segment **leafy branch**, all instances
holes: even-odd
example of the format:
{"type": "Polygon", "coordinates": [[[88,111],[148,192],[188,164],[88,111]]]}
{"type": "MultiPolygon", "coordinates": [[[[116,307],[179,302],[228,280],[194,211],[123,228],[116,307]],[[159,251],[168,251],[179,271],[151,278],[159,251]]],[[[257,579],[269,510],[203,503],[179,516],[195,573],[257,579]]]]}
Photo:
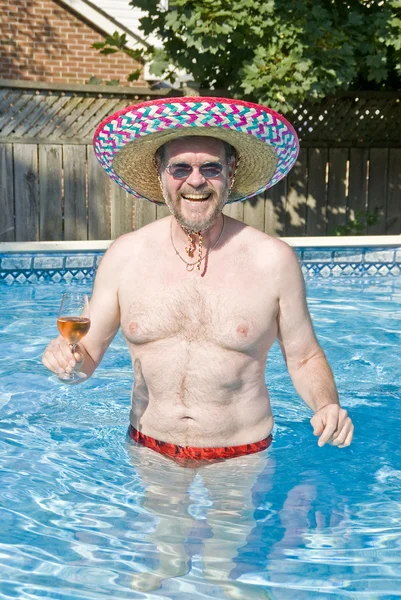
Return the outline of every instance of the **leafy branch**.
{"type": "Polygon", "coordinates": [[[347,224],[342,226],[338,226],[334,231],[334,235],[339,236],[358,235],[362,235],[366,232],[368,227],[378,224],[380,220],[379,217],[379,208],[376,208],[374,212],[364,211],[356,211],[353,219],[348,220],[347,224]]]}
{"type": "MultiPolygon", "coordinates": [[[[127,38],[126,33],[120,34],[116,31],[111,36],[107,36],[104,42],[97,42],[92,44],[92,48],[99,50],[101,54],[106,56],[120,52],[122,52],[137,62],[144,62],[144,51],[137,49],[132,49],[127,46],[127,38]]],[[[127,80],[131,82],[137,80],[141,74],[141,69],[137,69],[128,75],[127,80]]]]}
{"type": "MultiPolygon", "coordinates": [[[[349,0],[342,2],[329,0],[236,0],[234,10],[232,0],[169,0],[168,11],[161,7],[158,0],[131,0],[130,4],[142,10],[144,15],[140,20],[140,29],[144,39],[151,35],[160,39],[161,47],[136,50],[128,48],[126,35],[115,33],[93,47],[106,55],[121,51],[139,62],[148,61],[152,74],[175,82],[178,71],[184,70],[203,88],[224,90],[234,97],[265,103],[278,110],[287,111],[306,101],[321,99],[342,90],[377,90],[401,88],[401,0],[349,0]]],[[[138,70],[128,77],[132,82],[139,75],[138,70]]]]}

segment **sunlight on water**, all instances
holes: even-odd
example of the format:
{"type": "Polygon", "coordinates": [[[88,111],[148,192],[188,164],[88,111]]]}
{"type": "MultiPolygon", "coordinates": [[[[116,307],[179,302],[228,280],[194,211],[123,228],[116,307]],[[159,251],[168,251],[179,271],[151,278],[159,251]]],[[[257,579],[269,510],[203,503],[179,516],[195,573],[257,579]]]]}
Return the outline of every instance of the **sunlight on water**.
{"type": "Polygon", "coordinates": [[[345,598],[375,600],[401,598],[401,451],[399,446],[401,383],[401,280],[381,278],[308,281],[308,300],[317,335],[334,371],[343,405],[350,411],[357,431],[352,447],[342,450],[331,447],[318,448],[309,423],[311,412],[295,394],[277,344],[270,351],[266,374],[276,420],[273,445],[265,452],[195,469],[185,469],[147,449],[135,447],[126,437],[132,370],[123,338],[119,333],[94,376],[87,384],[76,387],[63,386],[41,366],[41,355],[50,338],[57,335],[56,316],[63,285],[2,286],[0,365],[0,598],[69,600],[132,599],[160,600],[251,599],[297,600],[345,598]]]}

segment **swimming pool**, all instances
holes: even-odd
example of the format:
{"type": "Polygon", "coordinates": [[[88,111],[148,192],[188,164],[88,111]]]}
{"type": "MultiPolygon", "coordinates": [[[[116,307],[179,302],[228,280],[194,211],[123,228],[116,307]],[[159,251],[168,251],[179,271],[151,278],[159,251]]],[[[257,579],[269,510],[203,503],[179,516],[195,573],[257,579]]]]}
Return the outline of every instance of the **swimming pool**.
{"type": "Polygon", "coordinates": [[[60,385],[41,365],[41,354],[49,339],[57,334],[56,317],[62,292],[72,286],[90,290],[94,265],[66,268],[66,264],[50,269],[40,284],[40,262],[32,283],[21,285],[17,281],[29,281],[28,264],[10,267],[13,280],[0,283],[2,306],[0,317],[0,523],[0,598],[71,600],[145,598],[149,600],[227,598],[294,600],[346,598],[375,600],[401,598],[401,451],[399,446],[401,385],[400,323],[401,319],[401,277],[394,277],[392,262],[386,276],[359,277],[363,269],[342,273],[355,259],[341,262],[339,277],[316,277],[324,269],[318,252],[306,263],[308,300],[318,338],[334,371],[343,406],[349,410],[355,424],[355,438],[351,447],[341,450],[331,447],[318,448],[309,423],[310,411],[294,392],[278,347],[272,347],[266,372],[276,422],[272,447],[262,454],[239,458],[234,470],[229,461],[196,471],[182,468],[144,448],[135,449],[126,438],[132,370],[124,340],[119,332],[93,379],[78,387],[60,385]],[[157,581],[147,573],[161,568],[172,576],[156,590],[157,581]],[[74,268],[73,277],[62,278],[74,268]]]}

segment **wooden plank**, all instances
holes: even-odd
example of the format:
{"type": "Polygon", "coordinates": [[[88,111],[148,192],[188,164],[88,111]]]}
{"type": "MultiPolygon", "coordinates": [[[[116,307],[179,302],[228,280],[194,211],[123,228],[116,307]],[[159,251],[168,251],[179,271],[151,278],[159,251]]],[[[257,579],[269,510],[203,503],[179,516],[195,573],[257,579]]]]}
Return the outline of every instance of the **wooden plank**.
{"type": "Polygon", "coordinates": [[[389,158],[389,167],[388,188],[386,212],[386,221],[385,234],[401,234],[401,167],[401,149],[390,149],[389,158]]]}
{"type": "Polygon", "coordinates": [[[56,116],[55,114],[49,123],[48,120],[44,127],[41,131],[40,135],[45,138],[51,136],[58,136],[58,128],[60,124],[64,123],[65,118],[69,115],[80,102],[80,98],[68,96],[68,100],[65,104],[59,111],[56,116]]]}
{"type": "Polygon", "coordinates": [[[306,235],[310,236],[321,235],[326,235],[327,221],[327,189],[326,172],[328,157],[328,152],[326,148],[308,148],[308,190],[306,220],[306,235]]]}
{"type": "Polygon", "coordinates": [[[86,146],[68,145],[63,145],[63,152],[64,180],[64,240],[87,240],[88,236],[86,199],[86,146]]]}
{"type": "Polygon", "coordinates": [[[39,146],[39,181],[40,203],[40,241],[57,241],[63,239],[62,230],[62,147],[48,144],[39,146]]]}
{"type": "Polygon", "coordinates": [[[153,90],[145,86],[120,86],[98,85],[63,83],[43,82],[36,82],[24,80],[0,79],[0,88],[9,88],[43,90],[50,90],[69,91],[82,92],[86,94],[91,93],[116,96],[122,94],[131,96],[136,99],[140,96],[158,97],[175,96],[183,95],[179,91],[168,88],[153,90]]]}
{"type": "Polygon", "coordinates": [[[47,112],[46,117],[46,121],[41,120],[41,121],[31,128],[29,133],[31,137],[40,137],[39,133],[40,133],[43,128],[47,126],[48,123],[51,123],[58,113],[69,100],[69,96],[63,96],[58,98],[55,103],[51,106],[47,112]]]}
{"type": "Polygon", "coordinates": [[[115,239],[121,235],[132,231],[133,215],[134,196],[127,192],[116,183],[112,182],[111,185],[111,238],[115,239]]]}
{"type": "Polygon", "coordinates": [[[13,119],[6,125],[4,127],[2,131],[2,136],[6,136],[14,132],[18,135],[17,131],[20,124],[27,118],[29,114],[35,111],[42,102],[44,100],[38,96],[30,96],[29,101],[25,104],[24,109],[13,115],[13,119]]]}
{"type": "Polygon", "coordinates": [[[157,216],[156,204],[146,200],[142,199],[137,199],[135,203],[135,229],[139,229],[139,228],[148,224],[156,220],[157,216]]]}
{"type": "Polygon", "coordinates": [[[285,177],[272,187],[265,191],[265,218],[264,229],[265,233],[275,237],[284,235],[285,223],[287,192],[287,177],[285,177]]]}
{"type": "Polygon", "coordinates": [[[261,231],[264,231],[265,223],[265,199],[263,194],[260,194],[244,201],[244,223],[261,231]]]}
{"type": "Polygon", "coordinates": [[[14,193],[13,170],[13,149],[11,144],[0,144],[0,196],[1,200],[0,221],[0,242],[10,242],[15,241],[14,208],[14,193]]]}
{"type": "MultiPolygon", "coordinates": [[[[367,149],[355,148],[350,148],[350,154],[349,177],[348,206],[348,218],[351,219],[358,218],[359,214],[366,213],[367,207],[367,173],[369,153],[367,149]]],[[[366,233],[366,227],[365,229],[363,233],[366,233]]]]}
{"type": "Polygon", "coordinates": [[[70,139],[66,137],[54,138],[50,136],[46,138],[43,138],[39,136],[33,138],[29,137],[21,136],[23,137],[13,135],[2,138],[0,134],[0,143],[27,144],[37,144],[35,145],[50,143],[54,145],[62,145],[66,144],[71,145],[89,145],[93,142],[93,137],[81,138],[77,136],[70,139]]]}
{"type": "Polygon", "coordinates": [[[16,138],[20,137],[25,135],[41,117],[44,117],[51,106],[56,102],[58,97],[54,95],[55,96],[45,96],[47,97],[39,96],[43,100],[37,107],[24,121],[12,135],[16,138]]]}
{"type": "Polygon", "coordinates": [[[6,101],[7,96],[8,96],[11,91],[11,90],[6,89],[2,88],[4,89],[0,89],[0,110],[1,112],[1,107],[4,101],[6,101]]]}
{"type": "Polygon", "coordinates": [[[8,93],[2,95],[0,102],[0,130],[3,123],[7,122],[7,118],[11,113],[13,109],[13,105],[15,101],[20,97],[21,92],[12,92],[11,90],[7,90],[8,93]]]}
{"type": "Polygon", "coordinates": [[[168,216],[171,216],[171,213],[169,209],[166,205],[157,205],[156,210],[156,216],[157,220],[164,218],[168,216]]]}
{"type": "Polygon", "coordinates": [[[95,114],[90,118],[86,125],[81,125],[80,130],[80,134],[82,137],[89,136],[93,136],[94,132],[101,121],[105,117],[110,114],[112,114],[125,107],[129,105],[129,102],[126,100],[122,102],[117,99],[107,99],[103,106],[97,110],[95,114]]]}
{"type": "MultiPolygon", "coordinates": [[[[58,136],[60,137],[67,131],[68,131],[71,126],[87,109],[93,103],[95,99],[92,97],[80,98],[80,99],[81,101],[59,126],[58,129],[58,136]]],[[[80,131],[80,137],[84,137],[80,131]]]]}
{"type": "Polygon", "coordinates": [[[329,150],[329,167],[328,190],[327,213],[327,232],[329,236],[335,234],[336,228],[339,226],[345,225],[347,213],[347,201],[346,186],[347,172],[348,148],[335,148],[329,150]]]}
{"type": "Polygon", "coordinates": [[[307,188],[307,164],[308,159],[307,150],[302,148],[295,164],[288,176],[288,188],[286,208],[285,231],[285,236],[301,236],[305,234],[306,224],[306,210],[307,188]]]}
{"type": "Polygon", "coordinates": [[[38,172],[37,145],[20,144],[14,146],[14,179],[15,201],[15,215],[16,241],[39,241],[39,235],[38,172]]]}
{"type": "Polygon", "coordinates": [[[32,94],[23,94],[14,102],[9,104],[8,108],[5,112],[0,119],[0,128],[2,128],[6,123],[8,127],[14,120],[18,118],[19,112],[23,110],[26,104],[30,103],[32,98],[32,94]]]}
{"type": "Polygon", "coordinates": [[[226,204],[223,210],[223,213],[232,218],[242,222],[244,221],[244,202],[240,201],[239,201],[228,204],[226,204]]]}
{"type": "Polygon", "coordinates": [[[108,103],[107,99],[102,98],[100,99],[96,99],[87,111],[84,112],[81,117],[72,124],[69,130],[65,132],[67,138],[73,137],[82,130],[85,125],[94,115],[98,113],[103,106],[108,103]]]}
{"type": "Polygon", "coordinates": [[[111,235],[110,216],[110,185],[111,181],[104,170],[98,162],[92,146],[87,146],[88,166],[88,240],[103,240],[110,239],[111,235]]]}
{"type": "Polygon", "coordinates": [[[389,153],[388,149],[378,148],[371,148],[369,155],[369,171],[368,194],[368,213],[378,213],[379,220],[376,225],[368,226],[368,231],[369,235],[375,235],[384,234],[386,229],[386,221],[385,214],[388,185],[388,166],[389,153]]]}

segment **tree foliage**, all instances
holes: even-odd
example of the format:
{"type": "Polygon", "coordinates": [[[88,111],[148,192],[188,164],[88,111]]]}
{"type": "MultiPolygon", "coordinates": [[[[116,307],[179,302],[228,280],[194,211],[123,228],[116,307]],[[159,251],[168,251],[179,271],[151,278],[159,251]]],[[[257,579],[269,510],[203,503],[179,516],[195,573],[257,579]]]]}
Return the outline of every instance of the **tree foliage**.
{"type": "Polygon", "coordinates": [[[150,34],[158,36],[163,45],[163,50],[152,48],[142,53],[142,59],[151,60],[153,73],[174,80],[177,70],[185,69],[202,88],[226,89],[233,96],[263,102],[273,107],[286,110],[306,99],[318,99],[342,90],[357,89],[399,89],[401,85],[401,0],[235,0],[170,0],[168,10],[163,9],[156,0],[131,0],[130,4],[143,10],[146,14],[139,23],[145,38],[150,34]]]}

